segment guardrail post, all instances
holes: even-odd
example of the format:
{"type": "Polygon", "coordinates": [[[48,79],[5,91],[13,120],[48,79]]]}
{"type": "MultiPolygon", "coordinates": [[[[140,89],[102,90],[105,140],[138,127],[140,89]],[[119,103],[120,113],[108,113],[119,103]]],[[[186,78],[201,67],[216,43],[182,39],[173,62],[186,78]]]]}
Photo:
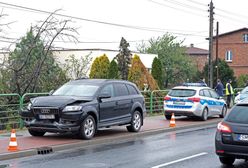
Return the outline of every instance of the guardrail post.
{"type": "Polygon", "coordinates": [[[153,111],[153,92],[155,91],[152,91],[150,97],[150,112],[152,115],[153,111]]]}

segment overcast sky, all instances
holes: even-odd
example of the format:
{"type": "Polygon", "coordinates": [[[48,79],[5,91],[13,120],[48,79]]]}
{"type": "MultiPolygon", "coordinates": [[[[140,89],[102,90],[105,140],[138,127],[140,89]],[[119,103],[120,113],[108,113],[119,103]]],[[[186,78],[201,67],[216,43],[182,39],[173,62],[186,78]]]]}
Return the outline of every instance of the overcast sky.
{"type": "MultiPolygon", "coordinates": [[[[81,43],[77,44],[71,43],[56,43],[56,47],[73,48],[93,48],[118,49],[120,39],[123,37],[130,42],[131,50],[136,50],[136,45],[143,40],[145,41],[153,37],[160,36],[167,32],[177,36],[178,41],[184,40],[184,45],[188,46],[192,43],[197,47],[208,49],[208,41],[205,40],[209,33],[208,5],[211,0],[41,0],[0,0],[0,8],[3,9],[3,13],[9,15],[0,21],[3,23],[11,21],[16,21],[8,27],[10,28],[4,28],[4,36],[14,38],[19,38],[25,35],[31,25],[35,25],[37,21],[45,19],[49,15],[43,13],[26,10],[8,5],[4,5],[4,3],[53,12],[58,9],[63,9],[58,13],[85,19],[89,19],[99,21],[135,27],[146,27],[145,30],[134,29],[91,22],[74,19],[74,26],[79,27],[79,32],[78,39],[82,42],[105,42],[103,43],[81,43]]],[[[223,33],[246,27],[248,23],[247,20],[248,16],[247,12],[248,4],[248,0],[213,0],[214,6],[215,17],[214,27],[216,27],[216,21],[219,21],[220,28],[219,32],[223,33]]],[[[9,44],[1,42],[1,46],[9,44]]]]}

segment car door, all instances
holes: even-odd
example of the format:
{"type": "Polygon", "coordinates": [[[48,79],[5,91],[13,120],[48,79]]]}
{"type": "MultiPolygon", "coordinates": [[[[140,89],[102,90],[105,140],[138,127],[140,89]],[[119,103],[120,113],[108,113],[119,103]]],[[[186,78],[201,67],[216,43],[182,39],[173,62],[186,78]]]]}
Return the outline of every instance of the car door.
{"type": "Polygon", "coordinates": [[[111,122],[116,116],[116,111],[115,113],[116,107],[116,99],[115,95],[114,88],[113,84],[107,84],[100,90],[99,95],[106,93],[107,93],[112,96],[109,98],[105,98],[100,100],[99,103],[99,115],[100,123],[102,124],[111,122]]]}
{"type": "Polygon", "coordinates": [[[117,118],[115,119],[126,120],[132,117],[130,112],[132,107],[132,102],[133,102],[130,95],[129,94],[128,88],[127,88],[126,84],[122,83],[114,83],[114,87],[116,95],[116,114],[117,118]]]}
{"type": "Polygon", "coordinates": [[[209,91],[211,89],[205,89],[203,90],[207,105],[208,109],[208,115],[211,116],[214,112],[215,108],[214,110],[214,100],[213,100],[209,91]]]}
{"type": "Polygon", "coordinates": [[[223,102],[221,100],[220,102],[219,95],[215,92],[217,91],[211,90],[209,90],[211,95],[214,100],[214,107],[215,111],[214,109],[215,114],[221,114],[223,106],[223,102]]]}

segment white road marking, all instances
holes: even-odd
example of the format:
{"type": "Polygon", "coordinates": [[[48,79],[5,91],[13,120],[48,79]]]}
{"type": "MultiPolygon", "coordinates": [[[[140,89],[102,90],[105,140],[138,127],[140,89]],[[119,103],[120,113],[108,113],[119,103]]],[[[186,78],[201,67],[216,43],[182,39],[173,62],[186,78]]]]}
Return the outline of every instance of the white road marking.
{"type": "Polygon", "coordinates": [[[152,167],[153,168],[159,168],[173,164],[183,161],[188,160],[193,158],[198,157],[209,154],[205,152],[204,152],[202,153],[201,153],[187,157],[173,161],[166,163],[162,164],[152,167]]]}

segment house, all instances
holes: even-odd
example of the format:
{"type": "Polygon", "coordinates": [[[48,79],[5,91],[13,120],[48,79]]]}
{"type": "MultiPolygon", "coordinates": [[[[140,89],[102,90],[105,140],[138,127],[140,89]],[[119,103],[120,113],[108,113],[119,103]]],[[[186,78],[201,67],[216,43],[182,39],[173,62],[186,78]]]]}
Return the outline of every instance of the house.
{"type": "Polygon", "coordinates": [[[195,47],[194,46],[192,43],[189,48],[188,46],[186,49],[186,54],[189,55],[189,56],[192,60],[196,66],[199,71],[202,71],[205,65],[208,61],[208,57],[209,51],[207,50],[195,47]]]}
{"type": "MultiPolygon", "coordinates": [[[[227,63],[234,71],[235,76],[238,77],[242,74],[248,74],[248,28],[242,28],[240,29],[221,34],[218,37],[218,58],[225,60],[227,63]]],[[[216,37],[214,37],[213,42],[213,59],[216,59],[216,37]]]]}
{"type": "MultiPolygon", "coordinates": [[[[63,66],[63,63],[64,65],[66,59],[68,59],[70,55],[74,55],[76,59],[80,59],[80,57],[90,54],[91,58],[92,56],[92,60],[91,65],[95,58],[103,55],[104,53],[109,59],[109,61],[113,61],[112,60],[119,52],[119,50],[100,49],[96,48],[97,49],[71,49],[57,50],[53,50],[53,54],[55,59],[63,66]]],[[[145,54],[131,51],[131,53],[132,55],[137,54],[140,58],[145,67],[147,68],[149,72],[151,71],[153,59],[158,56],[155,54],[145,54]]]]}

